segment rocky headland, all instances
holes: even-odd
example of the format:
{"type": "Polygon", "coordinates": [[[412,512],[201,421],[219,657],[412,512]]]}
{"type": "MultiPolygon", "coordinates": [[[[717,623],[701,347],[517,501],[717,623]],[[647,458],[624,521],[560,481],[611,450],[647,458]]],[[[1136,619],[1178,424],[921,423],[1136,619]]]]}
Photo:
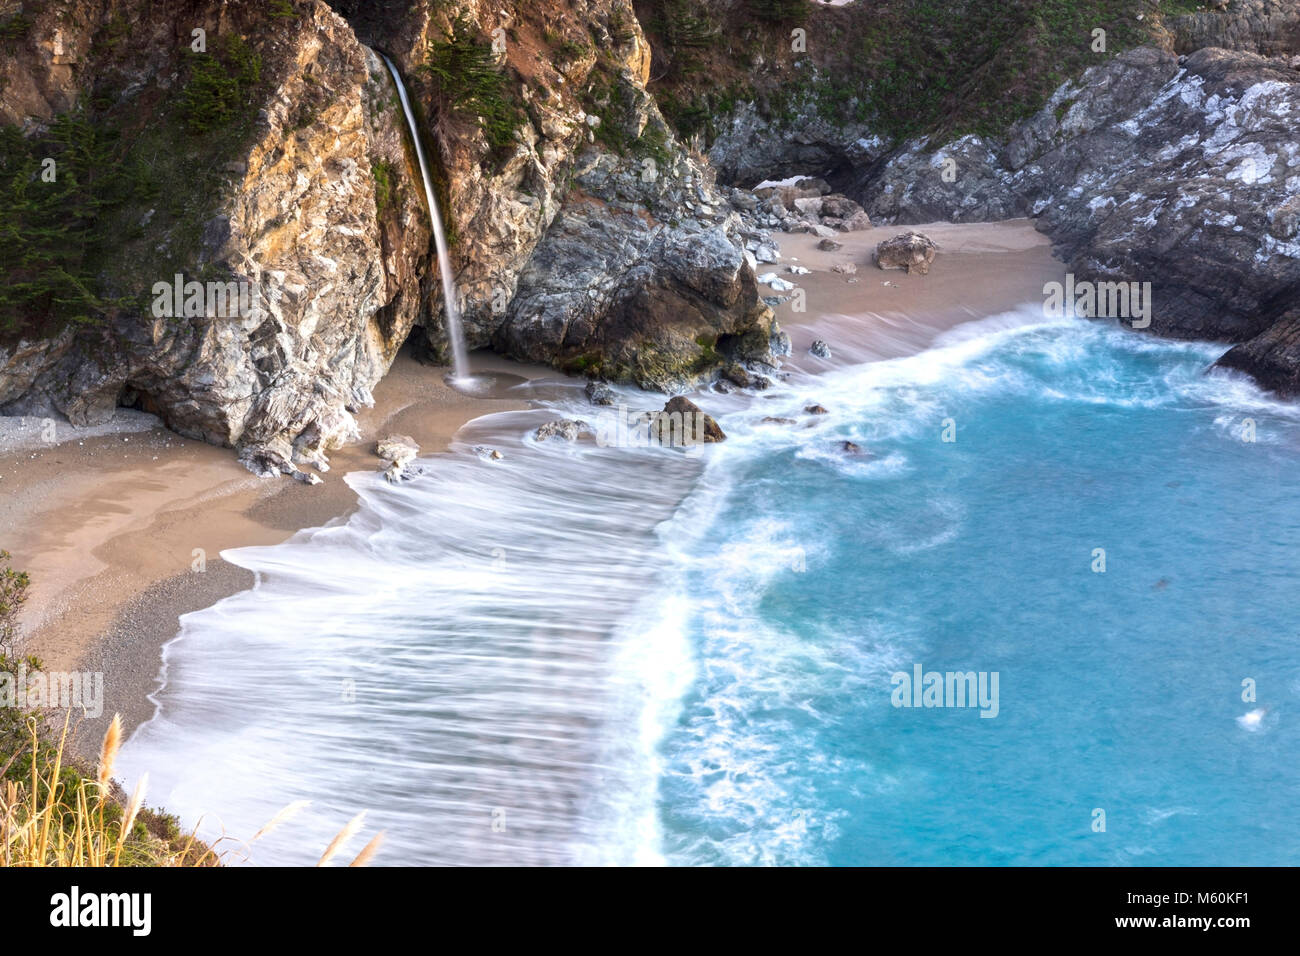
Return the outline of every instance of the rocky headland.
{"type": "Polygon", "coordinates": [[[757,280],[781,261],[784,235],[812,233],[828,249],[868,226],[1032,218],[1070,270],[1083,278],[1152,284],[1151,333],[1234,344],[1222,361],[1286,395],[1300,391],[1300,104],[1300,16],[1277,0],[1236,0],[1214,9],[1145,0],[1042,5],[1016,0],[995,19],[964,3],[923,6],[911,0],[829,7],[802,3],[448,2],[46,0],[0,9],[0,107],[10,236],[0,320],[0,411],[95,425],[124,406],[154,413],[179,434],[232,448],[255,473],[311,477],[328,467],[328,453],[357,437],[356,417],[405,343],[432,362],[447,361],[442,295],[419,171],[384,55],[393,60],[410,90],[444,216],[467,344],[588,378],[675,393],[719,378],[725,388],[763,386],[790,345],[773,315],[798,273],[757,280]],[[221,295],[251,290],[257,307],[231,313],[221,295]]]}

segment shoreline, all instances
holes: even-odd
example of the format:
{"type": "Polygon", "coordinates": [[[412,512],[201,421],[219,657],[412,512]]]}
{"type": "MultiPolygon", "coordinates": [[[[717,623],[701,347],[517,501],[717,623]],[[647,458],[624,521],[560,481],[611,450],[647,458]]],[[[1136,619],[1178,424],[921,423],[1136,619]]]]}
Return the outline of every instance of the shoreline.
{"type": "MultiPolygon", "coordinates": [[[[352,471],[375,471],[374,441],[389,434],[409,434],[421,447],[421,457],[443,452],[463,425],[488,413],[533,407],[522,399],[465,396],[442,383],[443,369],[423,367],[403,352],[374,390],[375,406],[357,415],[361,439],[330,454],[331,469],[320,486],[256,478],[238,463],[230,450],[186,439],[161,428],[69,440],[0,453],[0,519],[10,528],[14,567],[32,572],[33,587],[24,616],[24,650],[43,658],[47,670],[103,672],[104,715],[81,721],[76,749],[92,755],[113,713],[121,712],[126,738],[155,713],[151,696],[160,686],[163,647],[180,632],[179,618],[253,586],[255,575],[220,558],[226,548],[279,544],[303,530],[345,522],[357,506],[357,496],[342,479],[352,471]]],[[[781,234],[782,263],[758,265],[758,275],[773,272],[806,291],[806,312],[794,312],[792,300],[775,307],[777,319],[792,340],[793,352],[782,360],[783,374],[816,374],[828,369],[920,352],[951,327],[1040,298],[1043,281],[1063,275],[1065,266],[1051,257],[1049,241],[1026,219],[1001,223],[874,228],[838,236],[842,249],[824,253],[812,234],[781,234]],[[924,276],[877,268],[870,259],[876,244],[909,228],[929,234],[941,247],[930,273],[924,276]],[[808,346],[818,337],[831,344],[829,361],[809,355],[808,346]],[[851,274],[831,270],[848,262],[857,267],[851,274]],[[810,269],[809,274],[791,274],[791,265],[810,269]]],[[[475,369],[532,378],[559,373],[476,354],[475,369]]],[[[704,391],[691,394],[703,402],[716,393],[704,391]]]]}
{"type": "MultiPolygon", "coordinates": [[[[41,658],[47,671],[103,672],[103,715],[74,721],[73,750],[92,757],[114,712],[121,712],[125,738],[155,712],[150,696],[160,685],[163,646],[180,632],[179,617],[253,586],[254,575],[220,557],[227,548],[279,544],[301,531],[346,520],[357,506],[357,495],[342,478],[350,472],[377,470],[374,442],[392,433],[411,435],[426,456],[444,452],[461,425],[487,413],[529,407],[523,400],[466,396],[443,384],[444,368],[422,366],[403,351],[375,390],[375,405],[356,415],[361,439],[330,453],[330,469],[321,484],[257,478],[238,463],[232,450],[181,437],[157,423],[147,429],[77,438],[77,432],[55,444],[29,445],[0,453],[0,520],[11,532],[0,546],[13,553],[12,566],[32,574],[31,594],[20,618],[22,650],[41,658]]],[[[517,376],[538,371],[494,356],[482,363],[517,376]]]]}

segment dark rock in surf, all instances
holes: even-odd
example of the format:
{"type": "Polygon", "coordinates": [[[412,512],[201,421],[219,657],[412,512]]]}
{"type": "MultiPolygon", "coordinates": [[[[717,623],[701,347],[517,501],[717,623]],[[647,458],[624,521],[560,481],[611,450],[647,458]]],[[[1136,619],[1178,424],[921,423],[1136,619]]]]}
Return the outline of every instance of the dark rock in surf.
{"type": "Polygon", "coordinates": [[[667,402],[660,415],[679,416],[682,423],[682,433],[693,436],[697,434],[701,436],[699,440],[705,443],[723,442],[727,437],[716,421],[688,399],[683,396],[675,396],[667,402]]]}
{"type": "Polygon", "coordinates": [[[611,388],[603,382],[591,381],[585,386],[585,393],[588,399],[593,405],[608,406],[615,404],[615,394],[611,388]]]}

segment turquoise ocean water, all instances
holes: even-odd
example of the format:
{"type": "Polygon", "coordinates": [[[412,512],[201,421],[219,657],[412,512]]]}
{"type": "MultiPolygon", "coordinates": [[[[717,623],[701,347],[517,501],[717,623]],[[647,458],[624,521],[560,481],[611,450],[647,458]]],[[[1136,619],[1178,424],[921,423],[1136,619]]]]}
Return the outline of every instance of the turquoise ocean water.
{"type": "MultiPolygon", "coordinates": [[[[308,862],[357,808],[389,833],[385,863],[954,864],[1297,864],[1300,856],[1300,542],[1300,408],[1269,399],[1241,378],[1205,372],[1223,347],[1169,342],[1085,321],[1044,323],[1027,311],[958,328],[920,355],[794,378],[756,402],[719,405],[728,441],[695,458],[664,450],[515,442],[496,466],[470,455],[474,429],[423,478],[394,490],[372,476],[350,476],[364,505],[348,523],[229,556],[259,573],[258,587],[187,618],[169,649],[159,714],[125,749],[129,768],[154,773],[153,797],[182,815],[221,809],[227,831],[248,834],[291,799],[313,800],[311,811],[252,855],[256,862],[308,862]],[[998,674],[997,717],[969,708],[895,708],[891,675],[926,670],[998,674]]],[[[535,421],[496,416],[476,429],[523,434],[535,421]]]]}

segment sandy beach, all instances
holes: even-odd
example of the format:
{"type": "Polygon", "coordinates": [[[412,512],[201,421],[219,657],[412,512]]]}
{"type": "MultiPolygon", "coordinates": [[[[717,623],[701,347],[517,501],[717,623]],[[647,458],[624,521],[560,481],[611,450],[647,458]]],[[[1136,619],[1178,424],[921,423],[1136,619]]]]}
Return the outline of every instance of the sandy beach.
{"type": "MultiPolygon", "coordinates": [[[[239,464],[233,451],[186,439],[156,424],[146,430],[78,438],[52,444],[32,443],[0,453],[0,525],[6,529],[0,547],[13,553],[13,567],[28,571],[33,581],[22,619],[23,650],[40,658],[48,671],[87,671],[104,673],[104,716],[81,724],[78,747],[93,750],[113,712],[121,712],[127,733],[152,714],[162,645],[178,633],[179,617],[252,585],[253,575],[220,558],[224,549],[278,543],[299,530],[346,519],[357,499],[342,477],[351,471],[375,469],[374,441],[389,434],[410,435],[425,455],[442,451],[464,422],[491,412],[527,407],[520,401],[465,396],[443,384],[444,369],[423,366],[403,352],[375,391],[375,405],[357,416],[362,440],[330,454],[331,468],[320,485],[256,477],[239,464]]],[[[484,363],[518,376],[527,370],[516,363],[488,358],[484,363]]]]}
{"type": "MultiPolygon", "coordinates": [[[[104,672],[104,717],[81,726],[81,748],[93,747],[112,713],[120,711],[129,731],[151,715],[162,646],[177,633],[179,617],[252,585],[252,575],[220,558],[223,549],[281,542],[299,530],[346,519],[356,499],[342,478],[350,471],[375,469],[374,441],[390,433],[411,435],[426,455],[441,451],[464,423],[486,413],[527,407],[517,399],[468,397],[445,386],[441,369],[423,367],[403,353],[375,391],[376,405],[359,416],[362,441],[331,453],[331,471],[320,486],[252,476],[236,460],[233,451],[182,438],[161,427],[83,438],[68,428],[69,439],[0,452],[0,524],[6,529],[0,547],[12,551],[14,567],[30,571],[33,583],[23,620],[26,651],[43,659],[47,670],[104,672]]],[[[774,272],[806,291],[806,311],[784,302],[776,311],[794,346],[785,368],[808,372],[920,351],[946,328],[1041,299],[1043,282],[1061,277],[1063,266],[1051,258],[1049,242],[1026,220],[988,225],[935,224],[917,227],[937,241],[940,250],[927,276],[880,270],[870,259],[876,244],[905,230],[899,227],[876,228],[837,237],[843,248],[825,253],[814,235],[780,235],[781,265],[759,265],[759,275],[774,272]],[[808,355],[813,340],[824,339],[834,350],[830,361],[808,355]],[[791,265],[811,271],[793,275],[791,265]],[[832,271],[851,263],[853,272],[832,271]]],[[[475,356],[475,367],[531,377],[542,372],[489,356],[475,356]]]]}

